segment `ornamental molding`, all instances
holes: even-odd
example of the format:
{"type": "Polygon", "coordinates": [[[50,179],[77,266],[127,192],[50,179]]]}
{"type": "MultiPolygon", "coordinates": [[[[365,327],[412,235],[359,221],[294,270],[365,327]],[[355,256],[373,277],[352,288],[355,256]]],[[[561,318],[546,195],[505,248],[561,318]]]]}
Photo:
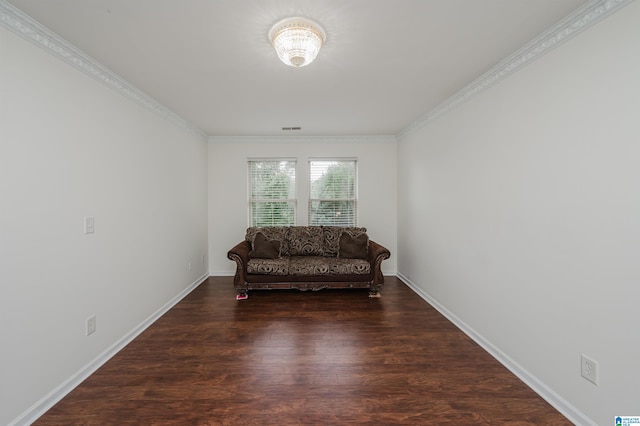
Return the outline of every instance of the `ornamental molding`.
{"type": "MultiPolygon", "coordinates": [[[[551,50],[559,46],[611,14],[621,9],[634,0],[589,0],[588,2],[506,58],[487,72],[423,115],[400,131],[396,136],[402,137],[415,131],[478,94],[498,83],[551,50]]],[[[208,136],[204,131],[177,114],[53,32],[4,0],[0,0],[0,25],[54,55],[98,81],[165,119],[202,137],[208,136]]],[[[336,137],[234,137],[210,136],[209,142],[221,142],[235,140],[245,142],[308,141],[312,142],[365,141],[371,142],[376,137],[370,136],[336,137]]],[[[382,140],[389,136],[381,136],[382,140]]]]}
{"type": "Polygon", "coordinates": [[[396,136],[401,137],[409,134],[423,127],[443,114],[466,102],[471,98],[498,83],[545,54],[566,42],[583,31],[632,2],[634,0],[589,0],[588,2],[500,62],[494,67],[400,131],[396,136]]]}
{"type": "Polygon", "coordinates": [[[116,91],[145,108],[152,111],[168,121],[194,133],[199,136],[204,138],[208,136],[204,131],[183,118],[94,59],[62,38],[23,12],[4,0],[0,0],[0,25],[34,44],[88,75],[108,87],[116,91]]]}

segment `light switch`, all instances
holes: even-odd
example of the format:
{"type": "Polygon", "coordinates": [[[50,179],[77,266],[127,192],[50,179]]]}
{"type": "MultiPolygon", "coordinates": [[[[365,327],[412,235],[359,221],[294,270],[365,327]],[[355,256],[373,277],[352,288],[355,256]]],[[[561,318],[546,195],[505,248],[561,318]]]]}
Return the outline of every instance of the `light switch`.
{"type": "Polygon", "coordinates": [[[94,217],[92,216],[85,216],[84,221],[84,232],[85,234],[89,234],[94,233],[94,217]]]}

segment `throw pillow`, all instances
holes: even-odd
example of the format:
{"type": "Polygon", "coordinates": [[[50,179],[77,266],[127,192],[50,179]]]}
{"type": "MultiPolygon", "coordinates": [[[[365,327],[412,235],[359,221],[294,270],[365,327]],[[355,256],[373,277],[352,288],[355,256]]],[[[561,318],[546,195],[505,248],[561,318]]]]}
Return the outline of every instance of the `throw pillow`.
{"type": "Polygon", "coordinates": [[[249,254],[249,258],[256,258],[275,259],[280,257],[280,242],[275,240],[268,240],[264,234],[260,232],[257,232],[253,241],[252,249],[249,254]]]}
{"type": "Polygon", "coordinates": [[[365,233],[354,237],[347,232],[342,232],[340,237],[338,257],[343,258],[368,259],[368,237],[365,233]]]}
{"type": "Polygon", "coordinates": [[[351,227],[329,226],[322,226],[323,234],[323,246],[324,250],[323,255],[329,257],[335,257],[338,255],[339,247],[340,237],[343,232],[348,232],[353,237],[357,236],[361,234],[366,234],[368,228],[362,227],[351,227]]]}

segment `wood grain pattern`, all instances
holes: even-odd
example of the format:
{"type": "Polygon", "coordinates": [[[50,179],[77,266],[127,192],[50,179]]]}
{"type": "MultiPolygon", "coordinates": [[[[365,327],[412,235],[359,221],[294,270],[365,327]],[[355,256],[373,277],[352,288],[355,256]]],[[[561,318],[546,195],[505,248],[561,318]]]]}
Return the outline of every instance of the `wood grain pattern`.
{"type": "Polygon", "coordinates": [[[196,289],[37,421],[35,425],[167,425],[171,424],[200,425],[407,425],[463,424],[482,425],[567,425],[571,423],[395,277],[387,277],[381,299],[369,298],[367,290],[324,290],[319,292],[277,291],[252,291],[248,300],[236,302],[232,277],[212,277],[196,289]]]}

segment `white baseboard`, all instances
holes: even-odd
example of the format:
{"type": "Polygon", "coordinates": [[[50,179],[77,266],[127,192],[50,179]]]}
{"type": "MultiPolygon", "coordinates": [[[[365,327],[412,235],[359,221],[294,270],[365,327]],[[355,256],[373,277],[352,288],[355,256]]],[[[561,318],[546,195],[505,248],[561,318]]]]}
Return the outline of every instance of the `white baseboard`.
{"type": "Polygon", "coordinates": [[[204,274],[187,287],[154,313],[112,345],[84,367],[70,377],[33,405],[19,416],[10,422],[8,426],[15,426],[30,425],[62,399],[81,383],[138,336],[158,319],[168,311],[208,278],[210,274],[204,274]]]}
{"type": "Polygon", "coordinates": [[[533,390],[572,422],[577,425],[594,426],[598,425],[590,419],[571,404],[560,396],[545,384],[505,354],[497,347],[490,342],[441,304],[405,276],[398,272],[397,277],[401,280],[417,294],[438,311],[491,355],[533,390]]]}
{"type": "Polygon", "coordinates": [[[231,277],[235,276],[235,270],[236,272],[235,268],[233,271],[209,271],[209,276],[214,277],[222,277],[231,276],[231,277]]]}

